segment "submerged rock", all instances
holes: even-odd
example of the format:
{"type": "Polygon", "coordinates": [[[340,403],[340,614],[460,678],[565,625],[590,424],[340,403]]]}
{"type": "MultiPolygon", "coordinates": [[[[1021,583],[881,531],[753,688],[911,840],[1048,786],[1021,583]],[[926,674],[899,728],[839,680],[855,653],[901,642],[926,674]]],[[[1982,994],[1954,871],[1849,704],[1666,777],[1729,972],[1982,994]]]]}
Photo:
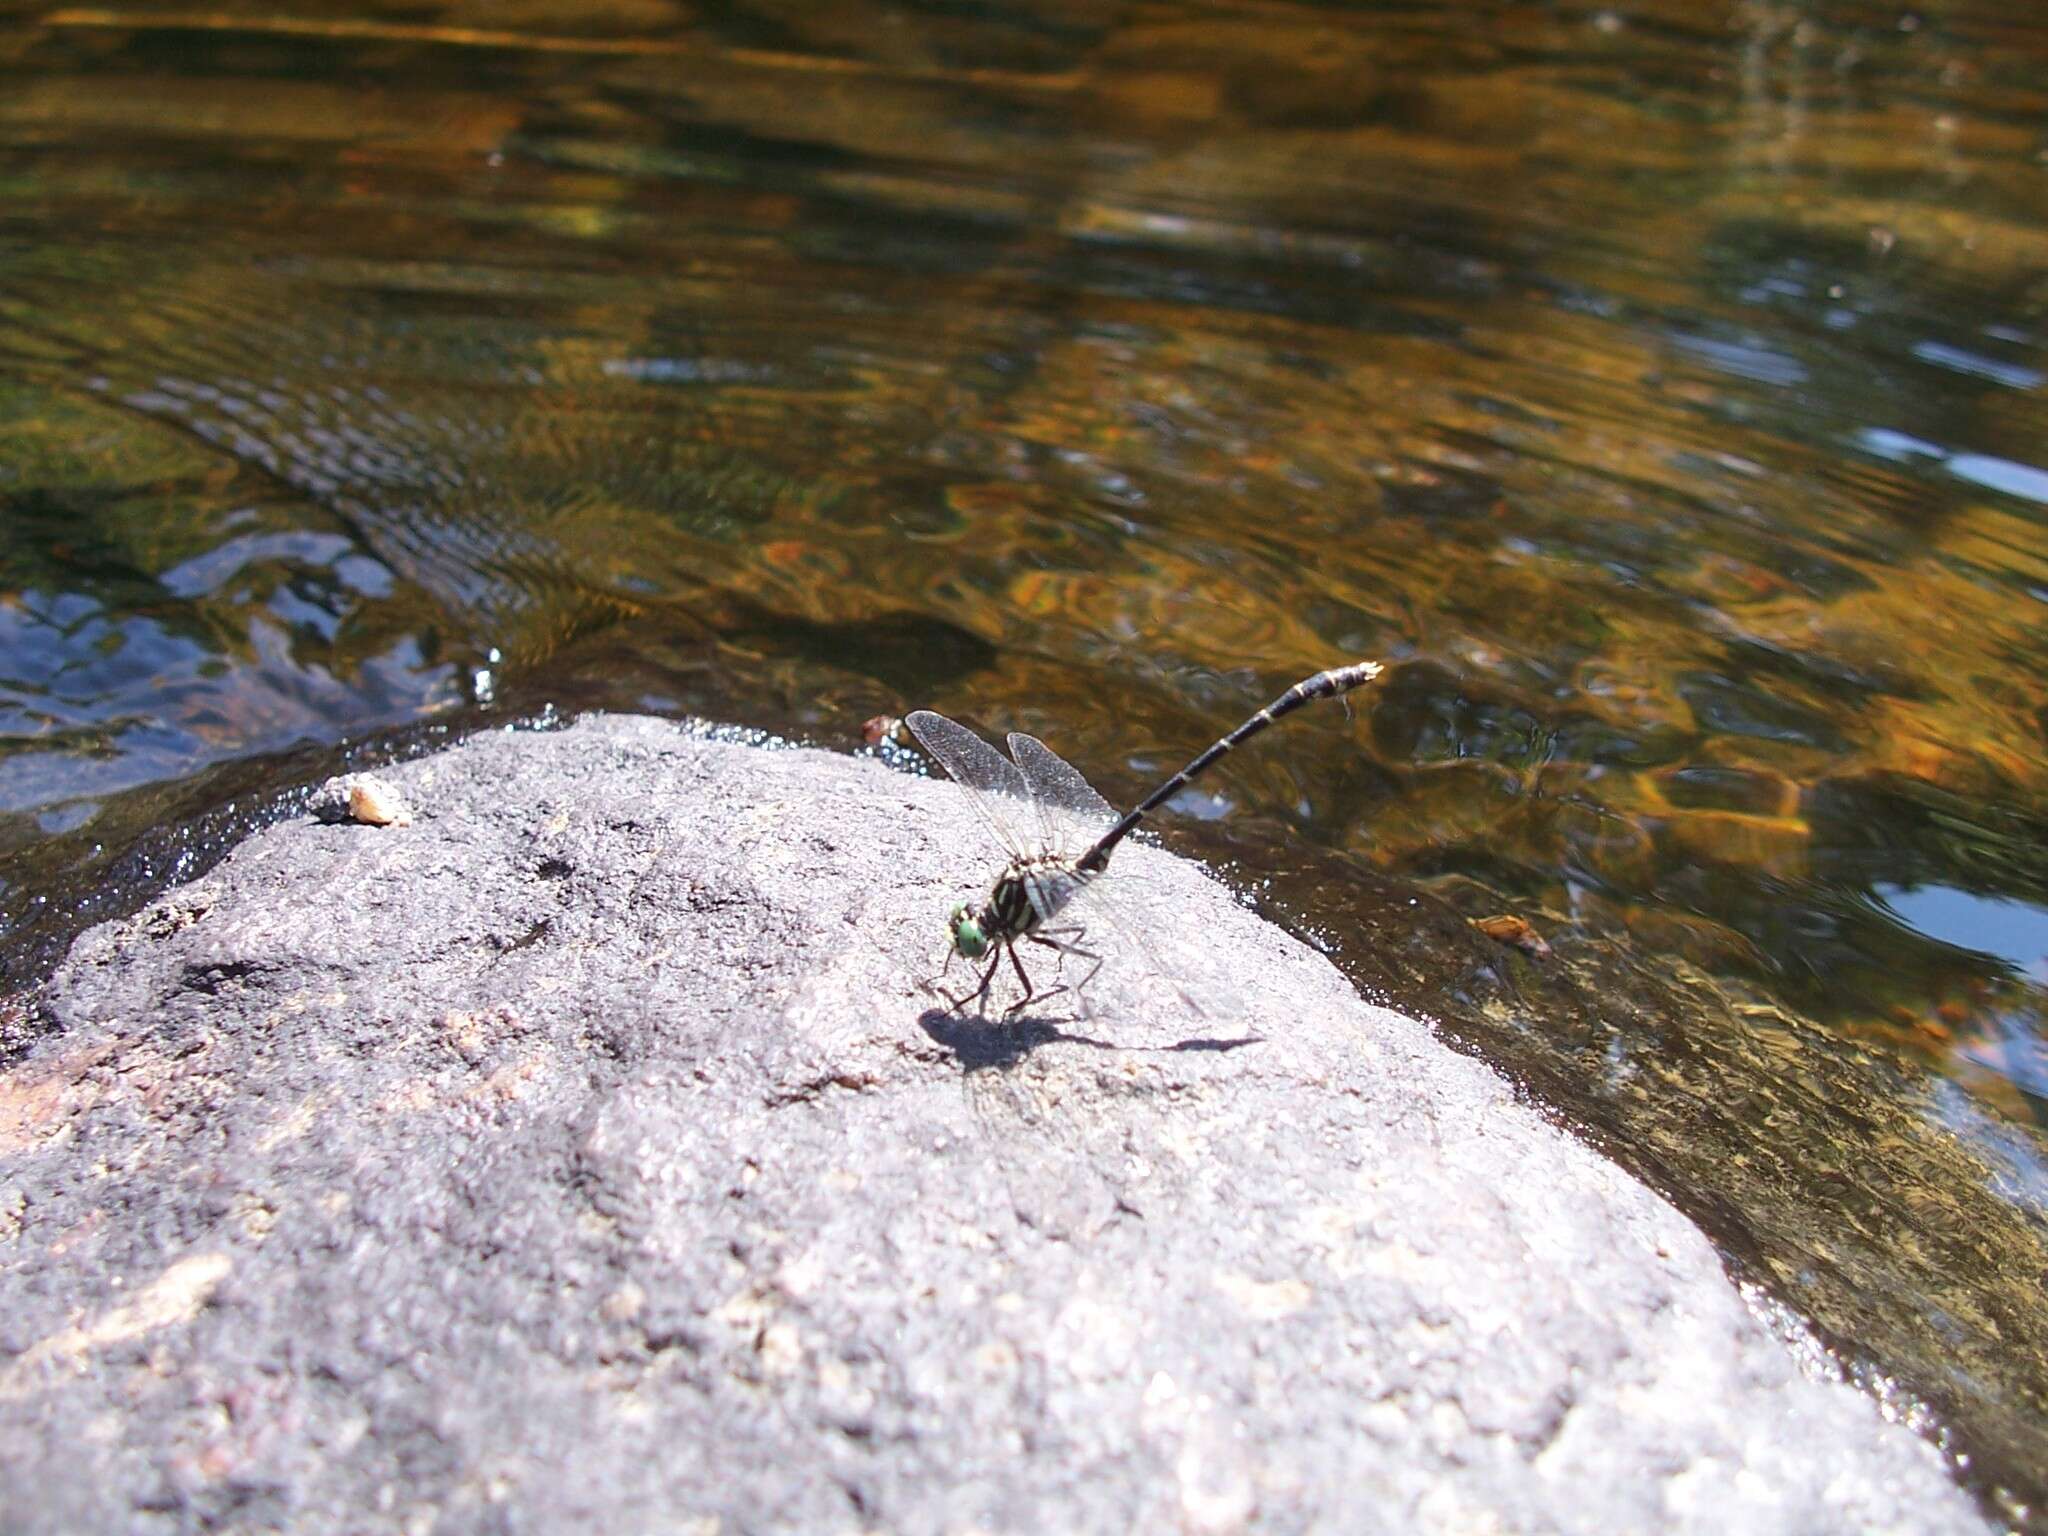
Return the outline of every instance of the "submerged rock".
{"type": "Polygon", "coordinates": [[[1148,944],[1196,971],[1198,1013],[1132,963],[1123,933],[1095,936],[1111,960],[1078,1020],[1054,1002],[1008,1025],[951,1016],[913,985],[942,948],[943,911],[996,872],[961,792],[842,757],[711,743],[662,722],[608,717],[553,734],[492,734],[388,773],[417,816],[404,836],[313,819],[260,833],[204,879],[80,940],[48,994],[63,1029],[0,1079],[0,1444],[15,1530],[151,1530],[243,1525],[744,1530],[1982,1530],[1934,1452],[1851,1388],[1807,1373],[1746,1307],[1696,1228],[1410,1019],[1363,1004],[1325,962],[1156,849],[1128,847],[1108,875],[1172,894],[1148,944]]]}

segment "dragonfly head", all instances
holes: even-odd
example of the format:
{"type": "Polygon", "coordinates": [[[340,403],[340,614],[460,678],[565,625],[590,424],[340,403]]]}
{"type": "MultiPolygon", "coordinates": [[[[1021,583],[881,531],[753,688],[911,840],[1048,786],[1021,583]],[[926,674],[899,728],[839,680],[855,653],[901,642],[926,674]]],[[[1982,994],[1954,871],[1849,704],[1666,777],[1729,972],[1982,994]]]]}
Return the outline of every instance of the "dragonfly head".
{"type": "Polygon", "coordinates": [[[980,922],[967,903],[961,902],[953,907],[948,917],[954,951],[970,961],[978,959],[987,952],[989,942],[980,922]]]}

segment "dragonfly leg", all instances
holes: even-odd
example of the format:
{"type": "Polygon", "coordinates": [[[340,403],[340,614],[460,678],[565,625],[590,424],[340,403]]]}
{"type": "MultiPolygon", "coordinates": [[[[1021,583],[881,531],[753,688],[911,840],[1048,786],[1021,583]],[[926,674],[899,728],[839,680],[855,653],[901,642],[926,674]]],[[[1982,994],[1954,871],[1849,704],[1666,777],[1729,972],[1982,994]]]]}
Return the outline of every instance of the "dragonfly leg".
{"type": "Polygon", "coordinates": [[[1059,990],[1078,990],[1088,984],[1099,971],[1104,961],[1100,954],[1083,947],[1081,941],[1086,938],[1087,930],[1080,924],[1065,927],[1041,930],[1039,934],[1031,935],[1034,941],[1046,944],[1064,956],[1070,954],[1092,963],[1087,973],[1076,981],[1063,985],[1059,990]]]}
{"type": "Polygon", "coordinates": [[[949,1005],[956,1011],[963,1009],[970,999],[976,1003],[976,1012],[984,1012],[994,976],[1002,958],[999,953],[992,961],[987,971],[981,975],[978,988],[974,991],[955,997],[946,994],[949,1005]]]}
{"type": "Polygon", "coordinates": [[[1017,975],[1024,988],[1024,996],[1005,1010],[1004,1017],[1010,1017],[1033,1002],[1040,1000],[1040,996],[1024,970],[1014,942],[1009,942],[1005,947],[1017,975]]]}
{"type": "Polygon", "coordinates": [[[1023,1002],[1042,1002],[1052,997],[1078,989],[1091,979],[1102,964],[1102,957],[1080,947],[1073,940],[1085,937],[1085,929],[1078,926],[1058,929],[1044,930],[1025,936],[1028,941],[1047,947],[1063,958],[1069,953],[1094,962],[1087,974],[1074,983],[1064,982],[1043,992],[1029,993],[1023,1002]],[[1071,935],[1072,939],[1063,936],[1071,935]]]}
{"type": "MultiPolygon", "coordinates": [[[[949,944],[939,971],[926,978],[917,984],[923,989],[933,989],[935,985],[943,980],[957,951],[949,944]]],[[[946,995],[941,991],[940,996],[946,995]]]]}

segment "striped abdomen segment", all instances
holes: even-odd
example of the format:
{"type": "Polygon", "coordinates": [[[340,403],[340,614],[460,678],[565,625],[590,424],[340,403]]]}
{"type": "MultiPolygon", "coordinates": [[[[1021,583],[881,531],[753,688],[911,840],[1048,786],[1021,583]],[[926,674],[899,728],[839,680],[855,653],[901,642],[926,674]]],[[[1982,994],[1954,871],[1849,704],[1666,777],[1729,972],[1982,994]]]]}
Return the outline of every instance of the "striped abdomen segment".
{"type": "Polygon", "coordinates": [[[1296,709],[1318,699],[1341,695],[1378,676],[1383,667],[1377,662],[1366,662],[1324,671],[1299,682],[1220,739],[1157,788],[1115,824],[1091,849],[1074,862],[1075,871],[1089,876],[1103,869],[1114,847],[1130,833],[1144,817],[1224,755],[1296,709]]]}

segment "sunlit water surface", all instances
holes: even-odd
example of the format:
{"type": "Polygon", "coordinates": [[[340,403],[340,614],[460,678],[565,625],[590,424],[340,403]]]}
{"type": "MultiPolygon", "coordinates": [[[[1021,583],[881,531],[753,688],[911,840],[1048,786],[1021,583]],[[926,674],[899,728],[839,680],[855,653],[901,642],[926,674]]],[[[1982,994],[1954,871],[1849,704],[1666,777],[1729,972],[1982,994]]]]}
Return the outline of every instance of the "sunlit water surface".
{"type": "MultiPolygon", "coordinates": [[[[864,717],[922,705],[1042,734],[1124,800],[1291,679],[1345,657],[1385,658],[1389,676],[1357,705],[1295,720],[1190,795],[1172,839],[1258,887],[1378,996],[1427,1013],[1676,1198],[1906,1413],[1923,1403],[1994,1502],[2048,1495],[2048,431],[2048,17],[1995,0],[1945,5],[1144,5],[474,4],[0,10],[0,867],[12,979],[28,983],[74,926],[190,869],[349,750],[402,751],[547,705],[702,713],[852,748],[864,717]],[[1549,958],[1485,938],[1466,918],[1529,922],[1549,958]]],[[[25,995],[0,1008],[17,1037],[36,1026],[25,995]]]]}

